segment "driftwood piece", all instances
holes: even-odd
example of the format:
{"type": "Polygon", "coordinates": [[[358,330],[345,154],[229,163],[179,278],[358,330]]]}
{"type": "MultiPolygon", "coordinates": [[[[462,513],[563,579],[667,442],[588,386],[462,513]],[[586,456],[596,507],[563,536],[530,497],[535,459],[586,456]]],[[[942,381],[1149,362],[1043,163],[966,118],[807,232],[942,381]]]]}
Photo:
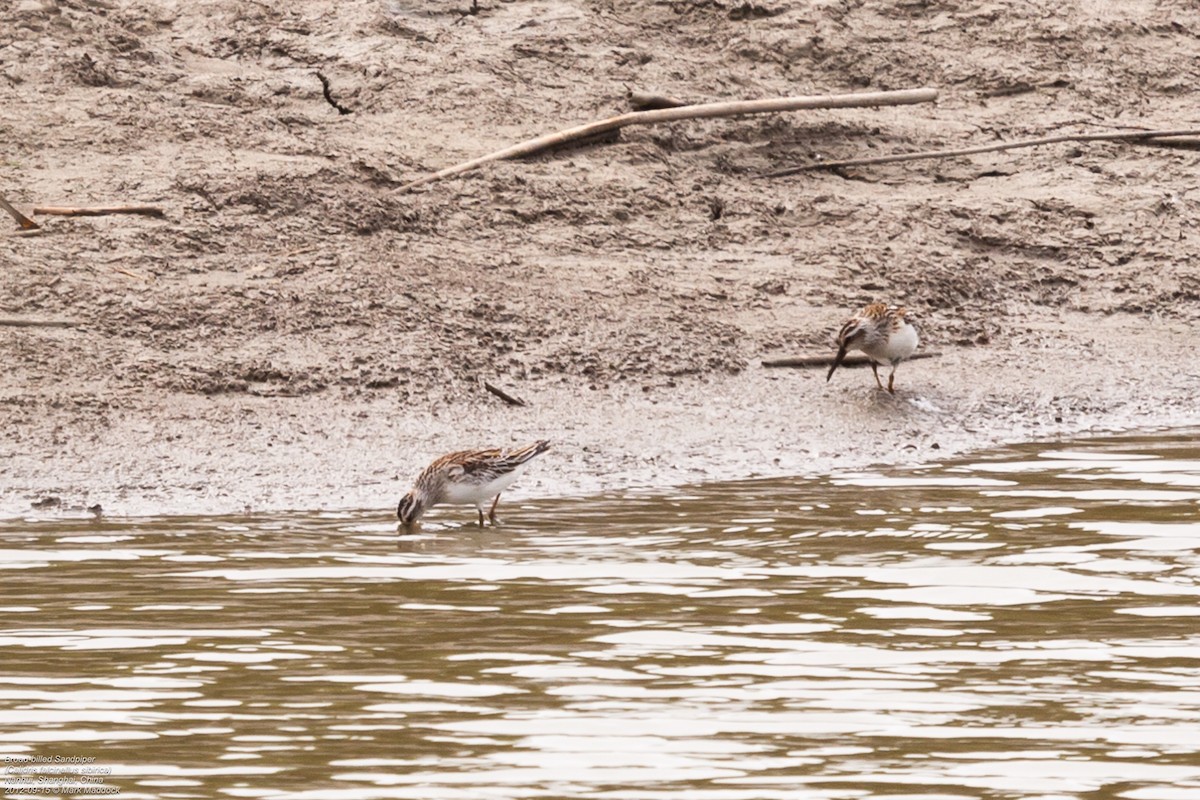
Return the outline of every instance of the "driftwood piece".
{"type": "Polygon", "coordinates": [[[23,214],[14,207],[0,194],[0,207],[11,215],[18,225],[23,230],[36,230],[41,226],[23,214]]]}
{"type": "Polygon", "coordinates": [[[509,394],[502,389],[488,382],[484,382],[483,387],[490,393],[496,396],[509,405],[518,406],[526,406],[527,402],[509,394]]]}
{"type": "Polygon", "coordinates": [[[720,102],[646,111],[636,111],[543,135],[446,168],[400,186],[400,191],[409,191],[417,187],[469,171],[491,162],[528,156],[565,143],[627,126],[655,124],[690,119],[728,117],[750,114],[802,110],[888,106],[930,102],[937,98],[937,90],[930,88],[909,90],[814,96],[803,96],[761,100],[720,102]]]}
{"type": "Polygon", "coordinates": [[[1200,135],[1200,129],[1192,129],[1074,134],[1068,134],[971,147],[895,154],[890,155],[805,164],[755,176],[759,178],[769,178],[784,177],[806,171],[894,163],[926,159],[944,158],[1069,142],[1110,141],[1128,141],[1147,144],[1157,144],[1160,138],[1165,146],[1177,146],[1170,142],[1187,141],[1171,137],[1186,137],[1200,135]]]}
{"type": "MultiPolygon", "coordinates": [[[[822,368],[832,366],[835,360],[835,356],[789,357],[763,360],[761,363],[763,367],[775,367],[822,368]]],[[[840,366],[853,368],[870,366],[870,361],[866,356],[852,355],[844,358],[840,366]]],[[[941,352],[921,352],[910,356],[907,360],[917,360],[942,356],[941,352]]]]}
{"type": "Polygon", "coordinates": [[[69,328],[76,327],[82,324],[78,321],[62,319],[49,319],[43,320],[20,318],[14,318],[0,317],[0,327],[36,327],[59,328],[69,328]]]}
{"type": "Polygon", "coordinates": [[[77,207],[44,206],[36,207],[32,211],[36,215],[79,216],[97,216],[119,214],[131,214],[158,217],[165,217],[165,213],[161,207],[146,205],[118,205],[112,206],[77,207]]]}

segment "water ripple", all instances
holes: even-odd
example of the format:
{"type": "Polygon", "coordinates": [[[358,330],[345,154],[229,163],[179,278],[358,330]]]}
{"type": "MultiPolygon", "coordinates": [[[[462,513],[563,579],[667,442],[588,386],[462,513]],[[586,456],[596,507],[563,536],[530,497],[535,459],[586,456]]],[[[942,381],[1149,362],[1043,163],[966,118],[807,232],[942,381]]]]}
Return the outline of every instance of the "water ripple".
{"type": "Polygon", "coordinates": [[[585,796],[613,800],[808,800],[881,798],[1108,797],[1136,800],[1200,798],[1200,748],[1192,741],[1200,718],[1200,603],[1200,446],[1186,433],[1012,448],[959,463],[526,503],[495,531],[461,524],[461,512],[435,510],[425,531],[400,538],[385,513],[322,513],[228,519],[4,521],[5,627],[0,632],[0,741],[12,756],[92,755],[122,796],[190,798],[517,798],[585,796]]]}

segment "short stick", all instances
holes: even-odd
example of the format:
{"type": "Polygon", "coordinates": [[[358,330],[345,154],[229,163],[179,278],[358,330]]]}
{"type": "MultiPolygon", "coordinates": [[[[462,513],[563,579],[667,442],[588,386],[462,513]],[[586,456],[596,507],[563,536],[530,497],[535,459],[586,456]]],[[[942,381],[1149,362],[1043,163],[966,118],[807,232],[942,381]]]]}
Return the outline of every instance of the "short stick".
{"type": "Polygon", "coordinates": [[[161,207],[146,205],[121,205],[119,206],[70,207],[47,206],[35,207],[32,212],[36,215],[79,216],[95,216],[119,214],[131,214],[158,217],[165,217],[165,213],[161,207]]]}
{"type": "MultiPolygon", "coordinates": [[[[835,361],[835,356],[814,356],[812,357],[788,357],[761,361],[763,367],[789,367],[805,368],[830,367],[835,361]]],[[[840,366],[853,368],[869,366],[871,362],[867,357],[855,355],[845,357],[840,366]]],[[[905,361],[937,357],[941,356],[941,352],[921,352],[911,356],[905,361]]]]}
{"type": "Polygon", "coordinates": [[[0,327],[37,327],[60,328],[69,328],[76,327],[82,323],[74,320],[55,320],[51,319],[43,320],[16,318],[0,318],[0,327]]]}
{"type": "Polygon", "coordinates": [[[150,277],[124,268],[114,267],[113,270],[118,273],[123,274],[129,277],[144,281],[148,281],[150,277]]]}
{"type": "Polygon", "coordinates": [[[527,406],[526,402],[509,394],[502,389],[484,381],[484,387],[487,391],[496,396],[508,404],[516,406],[527,406]]]}

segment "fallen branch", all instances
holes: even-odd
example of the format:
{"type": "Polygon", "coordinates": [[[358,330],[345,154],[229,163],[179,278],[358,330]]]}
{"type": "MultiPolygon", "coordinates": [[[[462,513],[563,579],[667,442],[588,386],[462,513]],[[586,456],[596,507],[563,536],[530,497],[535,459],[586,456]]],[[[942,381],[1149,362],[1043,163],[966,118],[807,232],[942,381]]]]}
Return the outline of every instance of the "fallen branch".
{"type": "Polygon", "coordinates": [[[113,267],[113,271],[127,276],[133,278],[144,281],[148,281],[151,279],[147,276],[125,268],[113,267]]]}
{"type": "MultiPolygon", "coordinates": [[[[763,367],[777,367],[822,368],[832,366],[835,360],[835,356],[793,357],[765,360],[761,362],[763,367]]],[[[843,359],[840,366],[853,368],[869,366],[871,361],[865,356],[852,355],[843,359]]],[[[917,360],[942,356],[941,352],[921,352],[910,356],[907,360],[917,360]]]]}
{"type": "Polygon", "coordinates": [[[40,227],[37,223],[27,217],[10,204],[1,194],[0,197],[0,208],[8,212],[14,219],[22,230],[34,230],[40,227]]]}
{"type": "Polygon", "coordinates": [[[61,328],[69,328],[76,327],[81,324],[79,321],[71,320],[43,320],[16,318],[0,318],[0,327],[38,327],[61,328]]]}
{"type": "Polygon", "coordinates": [[[929,88],[910,90],[836,95],[791,97],[765,100],[721,102],[646,111],[635,111],[537,137],[430,174],[399,187],[401,191],[409,191],[417,187],[469,171],[491,162],[531,155],[565,143],[631,125],[646,125],[690,119],[726,117],[748,114],[802,110],[901,105],[928,102],[936,100],[937,90],[929,88]]]}
{"type": "Polygon", "coordinates": [[[132,214],[156,217],[162,218],[166,214],[160,207],[147,205],[121,205],[119,206],[70,207],[47,206],[35,207],[32,212],[36,215],[77,216],[95,216],[119,214],[132,214]]]}
{"type": "Polygon", "coordinates": [[[484,387],[487,391],[496,396],[508,404],[515,406],[527,406],[526,402],[509,394],[503,390],[487,382],[484,382],[484,387]]]}
{"type": "Polygon", "coordinates": [[[1200,129],[1146,131],[1080,134],[1068,134],[1002,143],[954,149],[926,151],[807,164],[758,175],[755,178],[770,178],[783,177],[807,171],[903,162],[926,159],[944,158],[1069,142],[1108,141],[1128,141],[1159,144],[1152,140],[1163,139],[1162,144],[1170,146],[1171,139],[1166,137],[1179,137],[1200,135],[1200,129]]]}

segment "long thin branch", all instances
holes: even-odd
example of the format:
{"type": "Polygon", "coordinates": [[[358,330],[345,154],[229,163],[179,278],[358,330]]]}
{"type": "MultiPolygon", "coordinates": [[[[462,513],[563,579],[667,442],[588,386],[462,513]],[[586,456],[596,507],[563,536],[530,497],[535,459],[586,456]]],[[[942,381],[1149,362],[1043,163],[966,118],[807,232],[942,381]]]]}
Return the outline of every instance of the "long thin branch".
{"type": "Polygon", "coordinates": [[[1082,134],[1068,134],[1002,143],[944,150],[923,151],[853,159],[805,164],[755,176],[759,178],[776,178],[813,170],[872,165],[927,159],[944,158],[1069,142],[1106,141],[1125,141],[1146,142],[1146,140],[1163,139],[1162,144],[1169,145],[1171,140],[1166,137],[1192,136],[1200,135],[1200,129],[1188,129],[1082,134]]]}
{"type": "Polygon", "coordinates": [[[62,319],[45,319],[41,320],[35,319],[0,317],[0,327],[38,327],[61,328],[69,328],[76,327],[81,324],[79,321],[62,319]]]}
{"type": "Polygon", "coordinates": [[[720,102],[628,113],[540,136],[430,174],[401,186],[399,191],[408,191],[420,186],[469,171],[491,162],[527,156],[561,144],[631,125],[644,125],[700,118],[728,117],[749,114],[801,110],[900,105],[929,102],[937,98],[937,90],[930,88],[909,90],[835,95],[790,97],[764,100],[720,102]]]}
{"type": "Polygon", "coordinates": [[[0,194],[0,208],[8,212],[23,230],[34,230],[40,227],[37,223],[30,219],[15,208],[0,194]]]}
{"type": "Polygon", "coordinates": [[[42,206],[33,208],[34,215],[78,216],[96,216],[116,214],[133,214],[157,217],[164,217],[164,210],[156,206],[142,205],[120,205],[118,206],[75,207],[42,206]]]}

